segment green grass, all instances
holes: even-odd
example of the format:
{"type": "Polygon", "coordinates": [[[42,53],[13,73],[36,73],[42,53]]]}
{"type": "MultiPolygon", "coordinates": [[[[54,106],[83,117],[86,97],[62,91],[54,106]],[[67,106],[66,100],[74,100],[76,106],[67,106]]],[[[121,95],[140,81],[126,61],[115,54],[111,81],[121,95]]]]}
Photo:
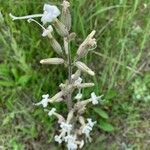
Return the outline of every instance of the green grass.
{"type": "MultiPolygon", "coordinates": [[[[104,122],[112,124],[116,130],[109,132],[105,131],[105,129],[98,125],[95,129],[93,144],[87,146],[89,150],[94,150],[93,145],[95,149],[102,150],[108,149],[111,150],[118,150],[122,149],[129,150],[149,150],[148,128],[150,128],[149,113],[149,102],[142,101],[144,99],[136,100],[132,97],[135,89],[132,86],[137,79],[146,84],[147,92],[150,88],[149,48],[150,34],[150,4],[149,0],[115,0],[111,1],[107,0],[77,0],[75,1],[71,0],[72,26],[72,31],[77,33],[77,37],[75,41],[72,45],[72,53],[75,54],[77,48],[90,31],[94,29],[97,31],[96,37],[98,42],[98,46],[95,51],[91,52],[84,61],[86,61],[96,73],[95,79],[84,77],[91,81],[94,80],[96,87],[83,93],[87,96],[93,90],[98,94],[103,94],[105,101],[102,105],[98,107],[107,112],[109,118],[104,118],[103,113],[98,114],[92,111],[88,115],[93,115],[100,123],[104,122]]],[[[52,95],[58,90],[57,85],[65,80],[67,75],[65,70],[60,67],[50,66],[40,66],[39,61],[43,58],[55,56],[48,40],[41,36],[42,31],[39,27],[32,23],[28,23],[25,21],[12,21],[9,16],[10,12],[16,15],[23,15],[37,13],[41,12],[44,3],[49,3],[49,1],[45,0],[28,1],[30,0],[16,1],[11,0],[5,1],[0,0],[0,9],[4,17],[4,22],[0,22],[0,114],[0,134],[0,149],[10,149],[14,150],[33,149],[39,150],[56,149],[57,147],[53,141],[53,136],[57,127],[53,118],[49,118],[41,108],[34,107],[33,103],[39,101],[43,93],[48,93],[52,95]]],[[[66,109],[65,105],[57,104],[58,110],[66,109]]],[[[52,3],[60,5],[60,1],[56,0],[52,3]]]]}

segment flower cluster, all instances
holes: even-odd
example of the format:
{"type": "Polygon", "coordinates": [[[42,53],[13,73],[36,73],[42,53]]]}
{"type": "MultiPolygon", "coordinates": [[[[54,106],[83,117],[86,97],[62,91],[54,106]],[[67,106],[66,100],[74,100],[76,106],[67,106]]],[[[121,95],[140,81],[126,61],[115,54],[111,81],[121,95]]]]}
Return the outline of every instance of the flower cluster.
{"type": "Polygon", "coordinates": [[[25,19],[29,22],[34,22],[39,25],[42,29],[42,36],[49,38],[50,43],[53,49],[58,55],[60,57],[43,59],[39,62],[44,65],[65,65],[68,69],[68,79],[63,83],[59,84],[60,91],[53,96],[49,96],[49,94],[43,95],[41,101],[35,104],[37,106],[42,105],[45,109],[49,103],[55,103],[62,102],[66,103],[68,110],[67,116],[63,116],[61,111],[61,114],[57,112],[56,108],[52,108],[48,113],[49,118],[55,116],[58,120],[58,123],[60,127],[59,134],[55,135],[54,140],[60,144],[64,142],[68,150],[72,150],[81,149],[84,145],[85,141],[91,141],[91,131],[93,130],[93,126],[97,123],[90,118],[86,119],[85,120],[84,115],[85,111],[88,105],[93,104],[91,105],[96,105],[101,101],[101,96],[97,96],[93,91],[89,99],[85,99],[82,93],[82,89],[87,88],[93,87],[95,83],[88,82],[83,84],[83,80],[80,73],[85,73],[89,75],[94,76],[95,74],[86,64],[81,61],[81,58],[85,57],[88,53],[88,52],[96,47],[96,39],[94,38],[95,30],[93,30],[81,44],[77,50],[75,58],[73,60],[72,57],[70,47],[70,42],[75,38],[75,33],[70,33],[71,27],[71,17],[69,9],[70,5],[68,1],[64,0],[62,6],[62,14],[56,6],[47,4],[44,5],[43,12],[42,14],[37,14],[19,17],[13,16],[11,13],[10,16],[13,20],[25,19]],[[63,39],[64,44],[62,47],[61,45],[54,36],[53,31],[54,33],[53,27],[55,30],[63,39]],[[42,24],[33,19],[40,16],[42,24]],[[59,15],[61,15],[61,19],[58,19],[59,15]]]}

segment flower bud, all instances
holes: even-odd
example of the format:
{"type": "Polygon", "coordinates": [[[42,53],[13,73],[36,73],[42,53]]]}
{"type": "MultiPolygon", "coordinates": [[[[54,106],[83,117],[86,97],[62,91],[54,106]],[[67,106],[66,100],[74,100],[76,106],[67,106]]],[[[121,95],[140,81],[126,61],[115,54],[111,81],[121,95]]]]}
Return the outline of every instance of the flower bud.
{"type": "Polygon", "coordinates": [[[71,27],[71,16],[70,12],[68,8],[70,7],[70,3],[68,1],[64,0],[62,6],[63,6],[62,11],[61,20],[63,24],[67,27],[68,31],[70,31],[71,27]]]}
{"type": "Polygon", "coordinates": [[[78,85],[77,84],[77,88],[84,88],[93,87],[94,85],[94,83],[83,83],[78,85]]]}
{"type": "Polygon", "coordinates": [[[57,101],[57,99],[59,99],[63,96],[63,92],[61,91],[56,94],[51,98],[49,100],[50,103],[57,101]]]}
{"type": "Polygon", "coordinates": [[[96,39],[92,37],[94,36],[96,31],[94,29],[87,37],[84,41],[79,47],[77,51],[78,60],[79,59],[83,57],[87,54],[89,49],[93,47],[95,44],[96,46],[96,39]]]}
{"type": "Polygon", "coordinates": [[[69,45],[67,39],[68,38],[64,38],[64,47],[66,55],[68,55],[69,45]]]}
{"type": "Polygon", "coordinates": [[[71,119],[72,119],[74,114],[74,110],[71,110],[68,114],[67,119],[67,123],[70,123],[71,119]]]}
{"type": "Polygon", "coordinates": [[[60,102],[64,100],[63,98],[60,98],[55,101],[56,102],[60,102]]]}
{"type": "MultiPolygon", "coordinates": [[[[50,38],[50,43],[52,47],[57,54],[62,55],[62,49],[60,45],[54,38],[50,38]]],[[[49,36],[48,35],[48,37],[49,37],[49,36]]]]}
{"type": "Polygon", "coordinates": [[[68,41],[71,41],[75,39],[76,35],[77,34],[73,32],[71,33],[70,33],[68,37],[68,41]]]}
{"type": "Polygon", "coordinates": [[[82,126],[85,126],[85,119],[81,116],[79,116],[79,121],[82,126]]]}
{"type": "Polygon", "coordinates": [[[65,61],[61,58],[47,58],[49,59],[44,59],[39,62],[42,64],[52,64],[56,65],[59,64],[63,64],[64,62],[65,61]]]}
{"type": "Polygon", "coordinates": [[[74,74],[73,73],[71,77],[72,81],[76,81],[80,76],[81,75],[81,71],[79,70],[77,70],[74,74]]]}
{"type": "Polygon", "coordinates": [[[59,35],[63,36],[64,37],[68,36],[68,34],[69,34],[67,29],[64,24],[57,19],[56,18],[53,22],[53,24],[55,28],[59,35]]]}
{"type": "Polygon", "coordinates": [[[63,116],[57,113],[55,113],[55,115],[58,119],[58,123],[60,124],[61,122],[65,122],[65,120],[63,116]]]}
{"type": "Polygon", "coordinates": [[[94,76],[96,74],[82,62],[81,61],[77,61],[76,63],[75,61],[75,66],[80,70],[87,73],[92,76],[94,76]]]}
{"type": "Polygon", "coordinates": [[[88,100],[80,101],[79,101],[75,104],[74,109],[78,111],[79,114],[82,114],[85,110],[86,109],[86,105],[91,102],[91,99],[86,99],[88,100]]]}
{"type": "Polygon", "coordinates": [[[79,142],[79,148],[82,149],[84,145],[84,140],[80,141],[79,142]]]}
{"type": "Polygon", "coordinates": [[[47,29],[43,30],[42,36],[45,37],[47,36],[52,38],[51,32],[52,33],[53,32],[53,28],[50,24],[47,29]]]}

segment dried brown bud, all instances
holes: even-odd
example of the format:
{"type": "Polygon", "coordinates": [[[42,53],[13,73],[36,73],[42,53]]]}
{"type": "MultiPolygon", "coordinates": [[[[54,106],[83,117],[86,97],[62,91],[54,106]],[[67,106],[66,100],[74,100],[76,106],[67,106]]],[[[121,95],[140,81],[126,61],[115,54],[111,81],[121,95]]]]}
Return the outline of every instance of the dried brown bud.
{"type": "Polygon", "coordinates": [[[39,62],[42,64],[52,64],[56,65],[59,64],[63,64],[64,62],[65,61],[61,58],[47,58],[49,59],[44,59],[39,62]]]}
{"type": "Polygon", "coordinates": [[[71,15],[69,10],[70,4],[68,1],[64,0],[62,6],[63,6],[62,11],[61,20],[63,24],[67,27],[68,31],[70,31],[71,27],[71,15]]]}
{"type": "Polygon", "coordinates": [[[63,23],[61,22],[56,18],[53,22],[53,24],[55,28],[59,35],[64,36],[62,37],[67,37],[69,34],[67,29],[63,23]]]}
{"type": "Polygon", "coordinates": [[[96,46],[96,39],[92,37],[95,35],[96,31],[94,29],[87,37],[84,41],[79,47],[77,51],[78,60],[79,59],[83,57],[87,54],[89,49],[91,49],[95,44],[96,46]]]}
{"type": "Polygon", "coordinates": [[[80,70],[87,73],[92,76],[96,75],[95,74],[91,69],[86,66],[86,64],[82,63],[84,62],[78,61],[76,63],[75,61],[75,66],[80,70]]]}

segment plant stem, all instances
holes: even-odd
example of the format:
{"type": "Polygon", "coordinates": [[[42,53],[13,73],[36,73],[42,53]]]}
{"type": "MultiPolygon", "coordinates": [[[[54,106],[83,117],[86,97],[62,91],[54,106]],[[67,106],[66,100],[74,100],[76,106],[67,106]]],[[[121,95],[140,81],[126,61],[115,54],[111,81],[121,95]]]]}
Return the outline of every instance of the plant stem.
{"type": "MultiPolygon", "coordinates": [[[[64,45],[65,51],[67,55],[67,60],[68,58],[67,62],[68,60],[68,79],[70,85],[72,82],[71,76],[72,74],[72,61],[71,57],[70,44],[67,40],[68,39],[64,38],[64,45]]],[[[69,112],[72,108],[72,92],[71,90],[67,96],[67,104],[68,110],[69,112]]]]}

